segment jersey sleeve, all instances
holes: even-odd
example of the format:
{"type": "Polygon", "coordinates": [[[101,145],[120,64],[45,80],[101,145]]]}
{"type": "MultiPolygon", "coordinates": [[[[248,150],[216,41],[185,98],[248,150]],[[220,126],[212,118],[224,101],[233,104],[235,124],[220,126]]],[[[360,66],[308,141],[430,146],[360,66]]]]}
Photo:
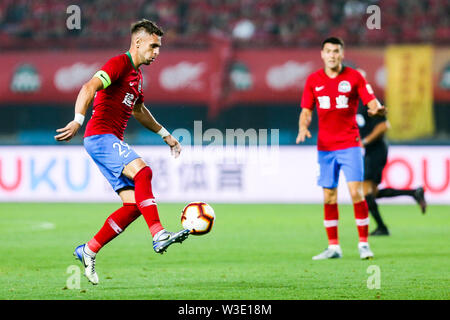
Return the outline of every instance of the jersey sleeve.
{"type": "Polygon", "coordinates": [[[364,105],[367,105],[367,103],[376,98],[370,84],[368,84],[365,78],[358,72],[356,72],[357,82],[357,88],[358,94],[362,101],[364,105]]]}
{"type": "Polygon", "coordinates": [[[305,83],[301,101],[301,108],[306,108],[311,110],[314,108],[315,98],[313,92],[311,81],[311,77],[308,77],[305,83]]]}
{"type": "MultiPolygon", "coordinates": [[[[136,104],[144,103],[144,95],[143,90],[139,90],[139,96],[136,102],[136,104]]],[[[140,83],[140,87],[141,85],[143,88],[144,83],[143,83],[144,81],[143,76],[141,70],[139,70],[140,83]]]]}
{"type": "Polygon", "coordinates": [[[126,64],[122,56],[119,56],[109,59],[104,66],[93,76],[99,78],[103,84],[103,89],[106,89],[110,85],[119,79],[124,70],[125,70],[126,64]]]}
{"type": "Polygon", "coordinates": [[[139,104],[144,103],[144,95],[145,94],[141,93],[138,98],[136,102],[136,104],[139,104]]]}

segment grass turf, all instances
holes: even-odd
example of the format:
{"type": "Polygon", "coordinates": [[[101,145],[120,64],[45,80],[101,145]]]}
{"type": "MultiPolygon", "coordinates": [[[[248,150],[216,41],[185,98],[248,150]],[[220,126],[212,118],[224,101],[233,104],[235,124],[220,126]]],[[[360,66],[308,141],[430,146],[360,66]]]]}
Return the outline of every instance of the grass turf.
{"type": "MultiPolygon", "coordinates": [[[[175,244],[162,256],[152,251],[151,238],[144,220],[141,216],[122,234],[102,249],[97,258],[97,269],[100,279],[99,286],[92,286],[83,275],[78,289],[69,289],[76,271],[82,265],[71,256],[75,247],[91,238],[118,204],[60,204],[38,203],[1,203],[0,208],[0,299],[227,299],[263,300],[334,299],[450,299],[450,251],[448,245],[450,238],[450,218],[448,206],[430,206],[426,215],[422,217],[417,206],[383,205],[379,206],[391,232],[391,237],[370,237],[371,246],[376,258],[366,261],[360,260],[357,250],[357,233],[351,205],[341,205],[339,231],[344,257],[338,260],[312,261],[311,257],[324,249],[327,244],[323,226],[321,205],[227,204],[213,204],[216,214],[216,222],[211,233],[204,236],[191,236],[182,244],[175,244]],[[371,264],[380,267],[380,289],[369,289],[367,284],[371,264]]],[[[159,204],[161,222],[170,230],[181,229],[179,218],[183,204],[159,204]]]]}

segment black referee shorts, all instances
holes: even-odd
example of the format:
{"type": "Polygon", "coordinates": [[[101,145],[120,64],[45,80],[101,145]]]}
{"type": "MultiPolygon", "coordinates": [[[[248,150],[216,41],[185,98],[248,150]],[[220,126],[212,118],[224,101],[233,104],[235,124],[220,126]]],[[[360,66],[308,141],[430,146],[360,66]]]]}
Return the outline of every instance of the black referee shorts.
{"type": "Polygon", "coordinates": [[[387,161],[387,156],[388,152],[387,145],[383,143],[384,144],[377,144],[377,146],[373,147],[366,148],[365,152],[364,161],[364,181],[369,180],[373,181],[377,185],[381,183],[382,177],[382,173],[387,161]]]}

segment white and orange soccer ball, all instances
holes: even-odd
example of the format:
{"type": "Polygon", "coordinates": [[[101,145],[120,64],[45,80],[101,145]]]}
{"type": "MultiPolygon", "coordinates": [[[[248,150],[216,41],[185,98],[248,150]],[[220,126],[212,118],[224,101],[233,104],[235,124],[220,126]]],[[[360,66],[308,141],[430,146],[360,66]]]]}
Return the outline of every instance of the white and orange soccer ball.
{"type": "Polygon", "coordinates": [[[191,230],[189,234],[196,235],[202,235],[206,234],[210,232],[213,226],[215,218],[215,214],[213,208],[205,202],[191,202],[183,209],[181,217],[181,223],[183,228],[191,230]]]}

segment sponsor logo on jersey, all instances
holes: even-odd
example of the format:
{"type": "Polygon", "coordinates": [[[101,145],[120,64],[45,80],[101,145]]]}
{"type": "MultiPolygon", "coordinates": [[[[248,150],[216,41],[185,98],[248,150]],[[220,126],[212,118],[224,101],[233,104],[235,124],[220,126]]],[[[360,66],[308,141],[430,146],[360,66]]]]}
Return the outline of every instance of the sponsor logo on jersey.
{"type": "Polygon", "coordinates": [[[315,89],[317,91],[321,91],[323,88],[324,90],[324,86],[316,86],[315,89]]]}
{"type": "Polygon", "coordinates": [[[127,106],[132,108],[137,100],[138,98],[137,96],[136,99],[132,93],[126,93],[126,94],[122,102],[123,103],[127,106]]]}
{"type": "Polygon", "coordinates": [[[317,98],[319,102],[319,108],[324,109],[330,109],[331,104],[330,103],[330,97],[328,96],[321,96],[317,98]]]}
{"type": "Polygon", "coordinates": [[[336,108],[339,109],[348,108],[348,97],[344,95],[338,95],[340,96],[336,97],[336,108]]]}
{"type": "Polygon", "coordinates": [[[350,81],[342,80],[338,85],[338,92],[346,93],[351,91],[351,86],[349,82],[350,81]]]}

